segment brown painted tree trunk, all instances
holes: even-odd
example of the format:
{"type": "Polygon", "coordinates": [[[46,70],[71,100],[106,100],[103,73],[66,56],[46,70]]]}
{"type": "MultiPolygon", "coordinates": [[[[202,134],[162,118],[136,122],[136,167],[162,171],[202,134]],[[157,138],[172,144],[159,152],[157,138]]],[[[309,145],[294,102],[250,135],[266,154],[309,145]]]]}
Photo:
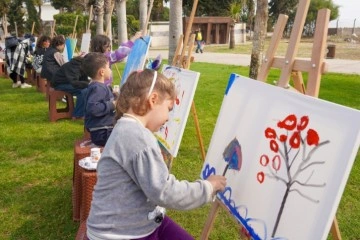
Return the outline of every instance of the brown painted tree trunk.
{"type": "Polygon", "coordinates": [[[257,7],[255,19],[255,23],[253,41],[253,46],[251,56],[250,69],[249,73],[249,77],[253,79],[256,79],[261,65],[261,56],[264,49],[265,39],[267,31],[268,9],[268,1],[266,0],[257,0],[257,7]]]}

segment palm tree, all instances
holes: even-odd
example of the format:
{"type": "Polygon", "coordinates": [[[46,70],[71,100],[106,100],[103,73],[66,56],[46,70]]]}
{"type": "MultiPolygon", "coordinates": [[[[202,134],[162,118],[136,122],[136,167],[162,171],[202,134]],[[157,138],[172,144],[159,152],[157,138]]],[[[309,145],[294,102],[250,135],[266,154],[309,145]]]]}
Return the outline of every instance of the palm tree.
{"type": "Polygon", "coordinates": [[[168,62],[171,64],[173,60],[180,35],[182,34],[182,0],[170,0],[170,9],[169,30],[169,51],[168,62]]]}
{"type": "Polygon", "coordinates": [[[106,33],[111,40],[112,38],[112,30],[111,32],[112,27],[111,23],[111,19],[113,8],[113,4],[112,0],[105,0],[104,3],[104,13],[105,27],[106,33]]]}
{"type": "Polygon", "coordinates": [[[148,5],[148,1],[146,0],[140,0],[139,7],[139,13],[140,29],[143,30],[144,30],[146,26],[145,27],[147,17],[148,5]]]}
{"type": "Polygon", "coordinates": [[[257,7],[255,19],[254,35],[253,42],[252,52],[251,57],[249,77],[253,79],[256,79],[261,65],[261,53],[262,53],[264,49],[265,39],[267,31],[268,9],[268,0],[257,0],[257,7]]]}
{"type": "Polygon", "coordinates": [[[116,11],[118,27],[118,41],[119,45],[122,43],[127,41],[128,40],[127,31],[126,9],[126,0],[116,0],[116,11]]]}
{"type": "Polygon", "coordinates": [[[104,22],[104,0],[96,0],[94,7],[96,15],[96,34],[103,34],[104,32],[103,28],[104,22]]]}
{"type": "Polygon", "coordinates": [[[243,2],[243,0],[239,1],[235,1],[230,4],[229,9],[229,14],[233,21],[230,26],[230,43],[229,48],[231,49],[235,48],[235,40],[234,27],[236,22],[239,22],[240,19],[243,2]]]}

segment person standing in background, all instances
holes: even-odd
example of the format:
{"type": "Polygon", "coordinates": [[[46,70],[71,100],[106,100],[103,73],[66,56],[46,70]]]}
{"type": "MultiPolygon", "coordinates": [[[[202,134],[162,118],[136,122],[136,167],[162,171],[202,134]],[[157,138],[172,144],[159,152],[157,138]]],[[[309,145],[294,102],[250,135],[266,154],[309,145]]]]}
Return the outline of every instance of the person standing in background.
{"type": "Polygon", "coordinates": [[[25,73],[26,61],[28,56],[32,55],[33,51],[32,46],[33,41],[34,43],[34,37],[29,34],[25,34],[24,39],[15,46],[9,47],[6,48],[6,60],[8,68],[9,77],[13,80],[12,88],[29,88],[32,86],[24,82],[26,81],[24,77],[25,73]]]}
{"type": "Polygon", "coordinates": [[[195,38],[197,45],[196,52],[197,54],[200,50],[201,53],[203,53],[202,47],[201,46],[203,38],[202,37],[201,28],[197,28],[199,29],[195,32],[196,36],[195,34],[195,38]]]}

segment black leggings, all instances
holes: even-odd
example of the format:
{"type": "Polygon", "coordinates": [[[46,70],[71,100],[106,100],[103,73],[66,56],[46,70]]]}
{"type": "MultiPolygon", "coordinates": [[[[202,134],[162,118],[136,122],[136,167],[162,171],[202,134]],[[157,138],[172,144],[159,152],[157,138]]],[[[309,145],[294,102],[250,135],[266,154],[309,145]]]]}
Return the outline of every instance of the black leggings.
{"type": "Polygon", "coordinates": [[[13,72],[9,74],[9,77],[12,79],[13,83],[17,83],[17,76],[19,76],[19,78],[22,84],[26,81],[25,80],[24,77],[20,75],[15,72],[13,72]]]}

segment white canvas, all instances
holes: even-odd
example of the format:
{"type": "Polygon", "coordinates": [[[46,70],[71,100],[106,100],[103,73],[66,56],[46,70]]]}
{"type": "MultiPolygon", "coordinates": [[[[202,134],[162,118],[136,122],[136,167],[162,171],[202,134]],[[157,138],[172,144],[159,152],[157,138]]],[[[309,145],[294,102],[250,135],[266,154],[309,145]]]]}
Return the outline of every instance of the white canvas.
{"type": "Polygon", "coordinates": [[[182,137],[184,131],[191,106],[194,96],[200,74],[200,73],[172,66],[164,65],[162,72],[165,76],[173,81],[175,85],[177,95],[175,103],[173,109],[169,115],[169,119],[159,131],[155,133],[155,135],[162,146],[174,157],[176,157],[179,149],[182,137]]]}
{"type": "Polygon", "coordinates": [[[230,212],[249,232],[253,239],[286,239],[293,240],[316,239],[326,239],[328,234],[360,144],[360,111],[321,100],[240,76],[232,73],[224,98],[201,174],[202,179],[212,174],[225,174],[227,181],[226,191],[216,195],[230,212]]]}
{"type": "Polygon", "coordinates": [[[81,46],[80,53],[89,53],[90,45],[91,37],[91,33],[83,33],[82,37],[81,46]]]}

